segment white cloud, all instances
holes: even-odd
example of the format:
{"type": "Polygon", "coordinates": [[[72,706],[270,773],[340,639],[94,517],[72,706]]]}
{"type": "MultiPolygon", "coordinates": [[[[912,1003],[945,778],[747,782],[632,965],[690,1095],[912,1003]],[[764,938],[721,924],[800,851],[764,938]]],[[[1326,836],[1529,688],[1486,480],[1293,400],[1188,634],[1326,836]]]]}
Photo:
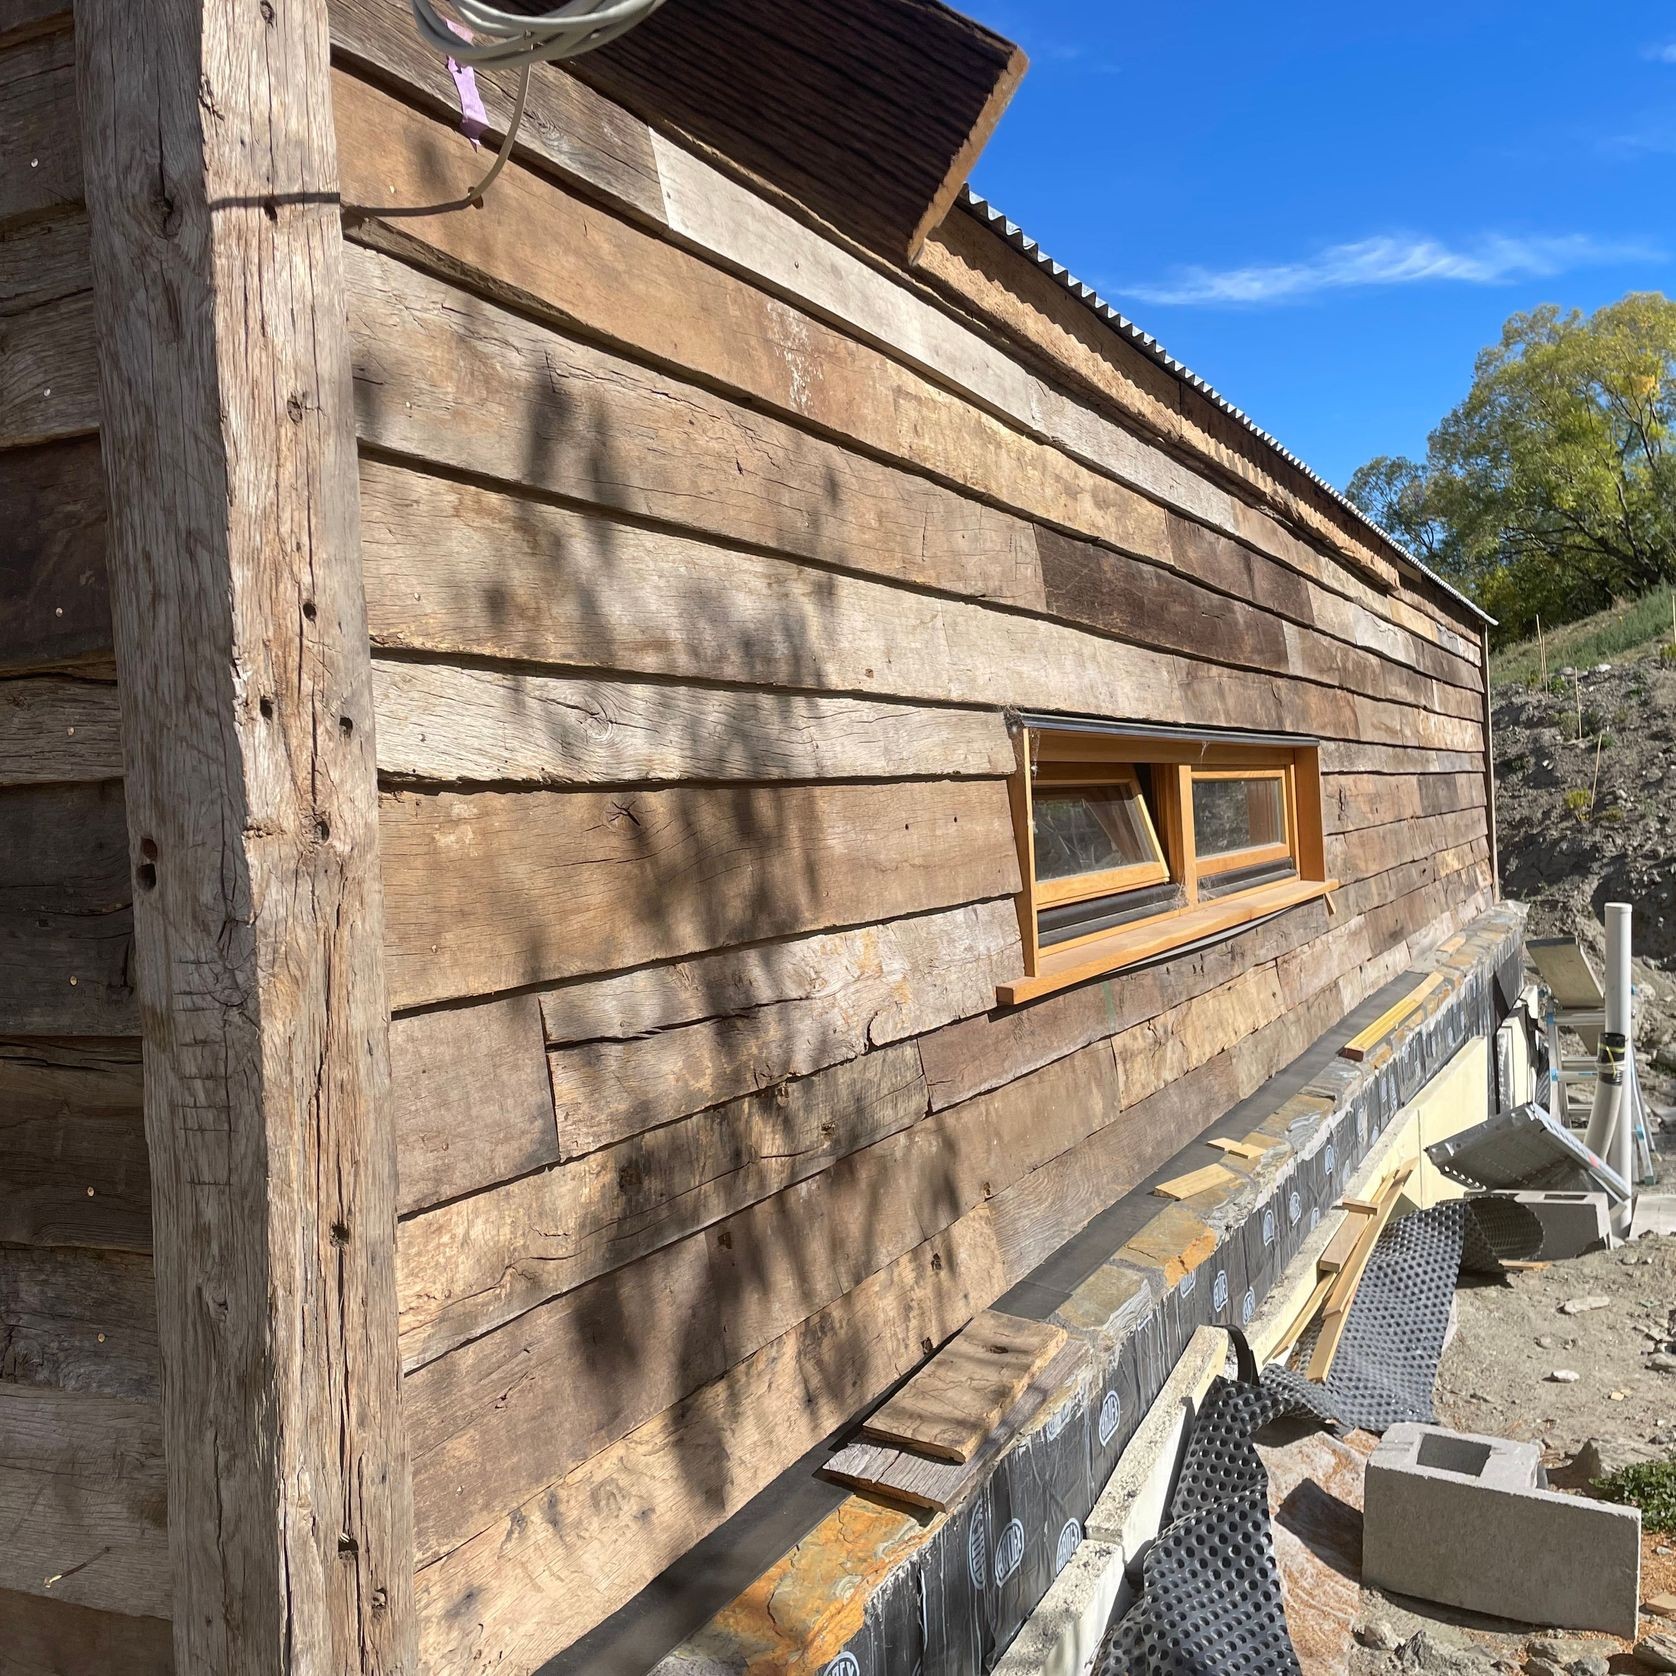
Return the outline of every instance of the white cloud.
{"type": "Polygon", "coordinates": [[[1655,62],[1676,65],[1676,39],[1665,43],[1649,46],[1643,50],[1643,57],[1655,62]]]}
{"type": "Polygon", "coordinates": [[[1114,286],[1116,293],[1158,305],[1260,305],[1294,301],[1323,291],[1434,282],[1494,285],[1522,278],[1543,277],[1612,261],[1656,258],[1658,253],[1638,244],[1602,241],[1580,234],[1546,237],[1485,236],[1458,248],[1433,238],[1404,234],[1388,234],[1329,247],[1298,262],[1219,269],[1189,265],[1158,281],[1114,286]]]}

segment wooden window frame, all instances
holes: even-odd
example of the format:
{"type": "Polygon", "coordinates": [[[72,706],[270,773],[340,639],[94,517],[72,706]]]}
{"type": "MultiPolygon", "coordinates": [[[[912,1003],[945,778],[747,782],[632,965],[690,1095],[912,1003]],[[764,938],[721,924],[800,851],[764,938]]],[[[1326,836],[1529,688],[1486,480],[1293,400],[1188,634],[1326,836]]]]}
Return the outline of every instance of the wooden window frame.
{"type": "MultiPolygon", "coordinates": [[[[1037,783],[1058,790],[1097,789],[1127,784],[1136,796],[1147,831],[1159,858],[1156,863],[1141,863],[1035,882],[1037,908],[1093,899],[1167,882],[1170,877],[1169,862],[1133,766],[1119,765],[1103,770],[1093,766],[1071,765],[1072,772],[1041,777],[1037,783]]],[[[1032,817],[1034,809],[1034,784],[1032,788],[1032,817]]]]}
{"type": "Polygon", "coordinates": [[[1207,855],[1195,851],[1194,862],[1198,875],[1202,878],[1239,870],[1245,867],[1296,859],[1296,828],[1293,786],[1296,766],[1289,760],[1273,767],[1191,768],[1191,782],[1226,780],[1279,780],[1282,789],[1281,806],[1285,835],[1280,842],[1266,845],[1252,845],[1207,855]]]}
{"type": "Polygon", "coordinates": [[[1098,732],[1062,732],[1032,725],[1017,734],[1018,766],[1010,785],[1024,886],[1017,901],[1026,974],[997,990],[1001,1004],[1016,1004],[1156,958],[1174,949],[1232,934],[1246,924],[1330,893],[1337,885],[1325,875],[1319,754],[1313,742],[1250,743],[1234,738],[1173,738],[1098,732]],[[1144,764],[1150,770],[1151,798],[1142,800],[1166,866],[1114,870],[1112,875],[1084,875],[1072,881],[1036,880],[1033,807],[1037,786],[1115,785],[1128,778],[1139,786],[1138,768],[1144,764]],[[1285,841],[1201,857],[1196,849],[1193,811],[1194,779],[1272,777],[1281,780],[1285,841]],[[1039,917],[1045,908],[1171,881],[1181,885],[1181,900],[1151,915],[1042,946],[1039,917]],[[1203,896],[1200,889],[1237,870],[1290,861],[1291,874],[1203,896]]]}

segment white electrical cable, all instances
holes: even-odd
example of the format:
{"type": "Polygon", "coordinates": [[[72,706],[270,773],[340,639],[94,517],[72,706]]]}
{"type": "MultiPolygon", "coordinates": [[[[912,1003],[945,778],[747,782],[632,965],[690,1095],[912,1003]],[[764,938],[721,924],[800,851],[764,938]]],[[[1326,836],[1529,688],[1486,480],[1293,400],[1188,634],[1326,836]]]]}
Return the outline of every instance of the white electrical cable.
{"type": "Polygon", "coordinates": [[[502,144],[489,170],[467,194],[449,202],[417,206],[344,206],[345,214],[355,219],[429,216],[482,205],[484,194],[508,162],[524,115],[532,67],[585,54],[622,34],[659,8],[665,0],[570,0],[552,11],[530,14],[505,11],[482,0],[449,0],[446,12],[430,0],[410,0],[420,36],[430,47],[461,65],[493,67],[518,66],[522,72],[502,144]]]}
{"type": "Polygon", "coordinates": [[[535,14],[507,11],[484,0],[448,0],[447,13],[430,0],[410,0],[421,35],[432,47],[462,63],[501,65],[556,61],[590,51],[628,30],[658,8],[664,0],[570,0],[550,11],[535,14]],[[450,27],[449,11],[466,32],[450,27]]]}

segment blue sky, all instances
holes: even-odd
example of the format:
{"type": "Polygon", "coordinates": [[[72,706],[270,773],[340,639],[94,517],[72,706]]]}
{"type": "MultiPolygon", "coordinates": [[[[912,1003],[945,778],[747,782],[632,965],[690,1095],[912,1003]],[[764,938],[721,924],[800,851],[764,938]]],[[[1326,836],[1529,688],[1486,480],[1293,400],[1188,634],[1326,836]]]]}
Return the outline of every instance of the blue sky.
{"type": "Polygon", "coordinates": [[[1546,301],[1591,310],[1637,288],[1676,293],[1676,0],[1426,0],[1390,7],[1294,0],[1268,5],[1209,0],[1115,6],[1101,0],[960,0],[961,7],[1025,46],[1032,68],[974,172],[974,187],[1084,280],[1336,485],[1373,453],[1423,453],[1427,432],[1467,389],[1475,351],[1494,340],[1506,315],[1546,301]]]}

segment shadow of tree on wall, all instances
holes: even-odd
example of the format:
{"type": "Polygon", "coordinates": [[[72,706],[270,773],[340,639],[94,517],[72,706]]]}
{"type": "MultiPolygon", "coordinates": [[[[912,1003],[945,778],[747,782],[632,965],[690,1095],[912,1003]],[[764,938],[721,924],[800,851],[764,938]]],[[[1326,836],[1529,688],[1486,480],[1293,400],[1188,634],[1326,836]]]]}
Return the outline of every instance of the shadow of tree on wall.
{"type": "MultiPolygon", "coordinates": [[[[765,553],[842,555],[848,487],[834,468],[813,503],[776,482],[774,451],[754,436],[750,411],[736,408],[736,485],[770,539],[722,543],[709,478],[684,514],[672,464],[689,444],[714,453],[715,401],[623,360],[603,380],[601,353],[552,336],[541,357],[498,357],[491,411],[458,415],[459,433],[427,448],[378,445],[379,470],[424,470],[464,489],[454,504],[493,521],[485,530],[451,525],[402,531],[417,570],[452,545],[474,554],[473,607],[501,655],[488,659],[465,644],[399,656],[532,672],[819,693],[855,689],[853,672],[833,643],[835,575],[813,564],[785,565],[770,594],[759,592],[765,553]],[[621,418],[645,412],[650,389],[664,418],[650,432],[621,418]],[[676,616],[657,575],[682,577],[676,616]],[[697,529],[690,551],[670,545],[697,529]]],[[[874,1250],[873,1229],[891,1203],[899,1227],[903,1184],[851,1154],[844,1214],[827,1213],[828,1173],[781,1192],[754,1241],[705,1212],[690,1224],[707,1246],[703,1295],[664,1298],[658,1318],[648,1320],[626,1265],[585,1280],[592,1302],[555,1405],[632,1416],[624,1391],[644,1385],[682,1397],[677,1424],[643,1417],[668,1435],[651,1475],[606,1475],[582,1507],[565,1501],[560,1552],[549,1586],[586,1595],[593,1572],[651,1575],[906,1369],[891,1340],[906,1338],[901,1322],[825,1306],[904,1253],[900,1243],[874,1250]],[[751,1356],[754,1372],[706,1398],[699,1388],[751,1356]],[[801,1340],[767,1346],[793,1324],[814,1317],[801,1340]],[[740,1325],[757,1317],[774,1324],[761,1339],[740,1325]]],[[[631,895],[608,890],[614,943],[657,966],[758,939],[761,927],[825,929],[834,867],[870,868],[875,858],[822,856],[808,803],[787,796],[787,783],[753,783],[757,738],[717,739],[674,703],[665,718],[674,740],[726,769],[708,782],[656,789],[630,774],[572,791],[520,790],[519,796],[590,798],[600,809],[586,840],[599,869],[630,864],[637,884],[631,895]]],[[[668,1191],[743,1180],[779,1153],[774,1090],[785,1071],[770,1062],[749,1067],[763,1095],[747,1103],[760,1133],[728,1133],[745,1109],[737,1100],[694,1120],[676,1106],[669,1120],[704,1128],[668,1191]]],[[[579,902],[575,931],[526,927],[513,961],[524,972],[588,974],[600,905],[579,902]]],[[[357,395],[365,438],[410,437],[400,410],[409,393],[377,368],[377,343],[359,345],[357,395]]],[[[953,1154],[913,1187],[920,1238],[940,1232],[968,1208],[953,1154]]],[[[620,1196],[605,1216],[654,1214],[642,1162],[657,1130],[614,1145],[620,1196]]],[[[740,1004],[716,966],[696,963],[685,969],[690,1019],[726,1019],[740,1004]]],[[[501,311],[456,292],[452,306],[480,347],[508,340],[501,311]]],[[[533,1492],[582,1465],[557,1452],[533,1492]]],[[[987,1272],[969,1277],[977,1307],[993,1292],[987,1272]]],[[[905,829],[914,819],[914,788],[901,787],[905,829]]],[[[528,884],[495,875],[486,885],[516,894],[528,884]]],[[[520,716],[537,733],[550,726],[544,710],[520,716]]],[[[604,713],[589,718],[596,734],[618,726],[604,713]]],[[[730,1210],[764,1196],[754,1187],[736,1196],[730,1210]]],[[[940,1284],[966,1284],[956,1266],[940,1284]]]]}

